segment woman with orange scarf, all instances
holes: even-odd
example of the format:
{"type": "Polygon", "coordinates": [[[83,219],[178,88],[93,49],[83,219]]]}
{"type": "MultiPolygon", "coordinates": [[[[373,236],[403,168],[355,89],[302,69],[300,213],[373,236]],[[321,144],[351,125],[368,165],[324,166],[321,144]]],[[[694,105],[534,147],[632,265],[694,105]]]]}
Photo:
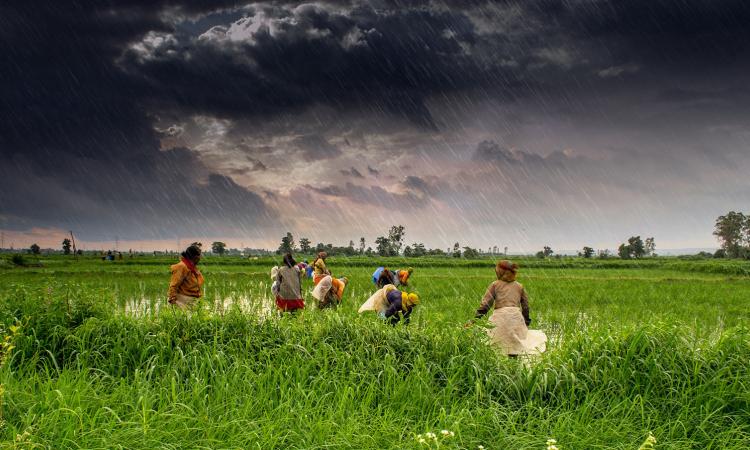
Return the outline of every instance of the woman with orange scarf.
{"type": "Polygon", "coordinates": [[[171,266],[171,279],[168,291],[168,302],[173,305],[183,309],[191,308],[202,295],[202,287],[204,280],[202,273],[198,270],[197,265],[201,258],[201,249],[196,245],[190,245],[181,255],[181,261],[171,266]]]}
{"type": "Polygon", "coordinates": [[[345,287],[348,281],[346,277],[338,279],[332,276],[330,271],[325,264],[325,260],[327,257],[327,253],[321,250],[313,263],[313,282],[315,287],[312,294],[319,302],[317,307],[322,308],[336,305],[341,302],[345,287]]]}

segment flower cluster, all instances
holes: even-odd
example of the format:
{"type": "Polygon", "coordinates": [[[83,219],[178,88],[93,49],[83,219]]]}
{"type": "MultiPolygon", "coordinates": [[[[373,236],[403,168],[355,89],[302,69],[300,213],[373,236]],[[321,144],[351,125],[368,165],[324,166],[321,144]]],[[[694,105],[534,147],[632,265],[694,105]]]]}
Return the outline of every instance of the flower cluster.
{"type": "Polygon", "coordinates": [[[419,434],[415,436],[416,441],[421,445],[423,445],[430,449],[435,448],[440,448],[445,441],[455,436],[455,432],[448,430],[444,429],[438,434],[431,432],[427,432],[423,434],[419,434]]]}
{"type": "Polygon", "coordinates": [[[559,450],[559,449],[556,444],[557,444],[557,441],[555,439],[549,438],[546,443],[547,447],[547,450],[559,450]]]}
{"type": "Polygon", "coordinates": [[[656,439],[650,431],[649,434],[645,441],[643,443],[639,448],[639,450],[652,450],[657,441],[656,440],[656,439]]]}

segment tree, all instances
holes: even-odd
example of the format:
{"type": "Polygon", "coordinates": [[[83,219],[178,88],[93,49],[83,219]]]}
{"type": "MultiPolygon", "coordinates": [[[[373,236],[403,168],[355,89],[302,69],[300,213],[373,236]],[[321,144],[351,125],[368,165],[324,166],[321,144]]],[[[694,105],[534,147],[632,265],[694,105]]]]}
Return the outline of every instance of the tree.
{"type": "Polygon", "coordinates": [[[413,256],[412,249],[411,247],[407,245],[405,248],[403,253],[404,257],[411,257],[413,256]]]}
{"type": "Polygon", "coordinates": [[[389,256],[397,256],[400,252],[405,234],[405,228],[401,225],[396,226],[392,226],[389,232],[388,238],[390,242],[390,247],[389,256]]]}
{"type": "Polygon", "coordinates": [[[748,234],[750,231],[749,217],[740,212],[730,211],[730,212],[717,218],[715,224],[715,229],[713,233],[721,243],[721,248],[725,250],[727,257],[734,258],[740,256],[743,244],[748,242],[748,234]]]}
{"type": "Polygon", "coordinates": [[[354,251],[354,245],[355,245],[353,240],[350,240],[348,247],[350,250],[351,248],[352,254],[354,251]]]}
{"type": "Polygon", "coordinates": [[[630,259],[631,257],[631,250],[629,245],[622,243],[618,248],[618,256],[622,259],[630,259]]]}
{"type": "Polygon", "coordinates": [[[40,246],[35,243],[30,246],[30,253],[37,255],[40,254],[40,246]]]}
{"type": "Polygon", "coordinates": [[[546,258],[551,256],[554,252],[549,246],[544,246],[542,252],[544,257],[546,258]]]}
{"type": "Polygon", "coordinates": [[[463,257],[467,259],[476,259],[480,257],[479,253],[476,249],[466,246],[464,246],[463,257]]]}
{"type": "Polygon", "coordinates": [[[361,237],[359,243],[359,252],[360,254],[364,254],[365,250],[365,246],[366,246],[364,237],[361,237]]]}
{"type": "Polygon", "coordinates": [[[370,247],[368,247],[365,251],[365,255],[370,256],[374,255],[372,254],[374,253],[372,248],[370,247]]]}
{"type": "Polygon", "coordinates": [[[423,243],[414,243],[412,249],[412,255],[415,257],[421,257],[426,255],[427,251],[423,243]]]}
{"type": "Polygon", "coordinates": [[[72,244],[70,239],[66,238],[62,241],[62,247],[63,253],[68,256],[71,252],[71,246],[72,244]]]}
{"type": "Polygon", "coordinates": [[[211,244],[212,252],[217,254],[222,255],[225,253],[226,249],[226,244],[223,242],[216,241],[211,244]]]}
{"type": "Polygon", "coordinates": [[[290,253],[294,251],[295,244],[291,233],[287,232],[285,236],[281,238],[281,243],[277,251],[278,254],[290,253]]]}
{"type": "Polygon", "coordinates": [[[640,236],[633,236],[628,239],[628,244],[630,251],[631,256],[635,258],[642,258],[645,254],[645,245],[643,241],[640,236]]]}
{"type": "Polygon", "coordinates": [[[455,258],[459,258],[461,257],[461,253],[460,246],[458,242],[456,242],[453,247],[453,249],[452,256],[455,258]]]}
{"type": "Polygon", "coordinates": [[[655,241],[653,237],[650,237],[645,240],[645,252],[646,256],[655,256],[655,241]]]}
{"type": "Polygon", "coordinates": [[[586,246],[584,246],[580,255],[587,259],[592,257],[594,254],[594,249],[590,247],[586,246]]]}
{"type": "Polygon", "coordinates": [[[301,253],[306,254],[311,250],[310,241],[308,238],[301,238],[299,242],[300,247],[300,251],[301,253]]]}
{"type": "Polygon", "coordinates": [[[389,238],[382,236],[378,236],[375,241],[377,252],[381,256],[389,256],[391,247],[391,242],[389,238]]]}

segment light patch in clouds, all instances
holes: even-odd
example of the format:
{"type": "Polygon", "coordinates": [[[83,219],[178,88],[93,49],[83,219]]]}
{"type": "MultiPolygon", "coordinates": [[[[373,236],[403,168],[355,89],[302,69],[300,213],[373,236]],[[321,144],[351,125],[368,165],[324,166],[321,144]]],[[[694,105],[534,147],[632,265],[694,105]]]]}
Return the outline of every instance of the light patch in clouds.
{"type": "Polygon", "coordinates": [[[161,57],[173,57],[177,55],[176,46],[178,45],[178,41],[174,35],[170,33],[157,32],[153,31],[149,31],[141,40],[130,45],[129,49],[137,55],[139,62],[146,63],[151,60],[161,57]]]}
{"type": "Polygon", "coordinates": [[[634,74],[640,70],[640,66],[630,63],[632,64],[628,64],[608,67],[597,72],[598,76],[602,78],[610,78],[617,77],[624,74],[634,74]]]}

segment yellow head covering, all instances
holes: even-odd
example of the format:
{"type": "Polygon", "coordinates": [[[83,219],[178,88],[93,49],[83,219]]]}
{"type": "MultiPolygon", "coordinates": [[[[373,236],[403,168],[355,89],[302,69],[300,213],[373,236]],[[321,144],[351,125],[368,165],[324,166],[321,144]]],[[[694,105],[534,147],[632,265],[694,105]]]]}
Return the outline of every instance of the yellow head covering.
{"type": "Polygon", "coordinates": [[[402,291],[402,310],[407,311],[410,306],[415,306],[419,304],[420,300],[417,294],[413,293],[407,293],[402,291]]]}

